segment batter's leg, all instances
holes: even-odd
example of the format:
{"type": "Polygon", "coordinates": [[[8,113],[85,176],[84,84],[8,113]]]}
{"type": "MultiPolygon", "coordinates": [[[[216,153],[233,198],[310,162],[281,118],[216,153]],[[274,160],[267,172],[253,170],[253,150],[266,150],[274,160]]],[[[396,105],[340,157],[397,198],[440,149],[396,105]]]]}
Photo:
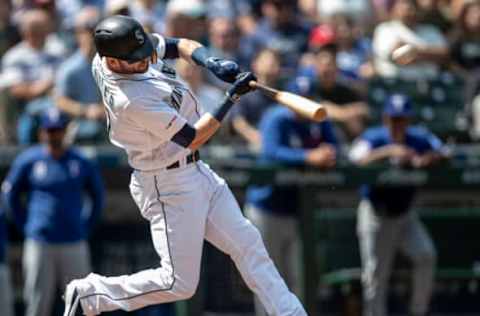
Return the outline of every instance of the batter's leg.
{"type": "MultiPolygon", "coordinates": [[[[188,299],[194,294],[199,280],[200,266],[208,204],[198,202],[205,201],[206,194],[203,190],[209,185],[201,182],[206,180],[197,174],[193,168],[171,170],[166,174],[138,176],[132,177],[131,192],[144,217],[150,221],[151,233],[155,248],[160,258],[160,267],[139,272],[134,274],[115,277],[106,277],[91,273],[87,278],[75,281],[83,311],[89,315],[96,315],[102,312],[120,309],[130,311],[150,305],[188,299]]],[[[66,316],[70,316],[67,311],[66,316]]]]}
{"type": "Polygon", "coordinates": [[[411,315],[421,316],[426,315],[431,298],[434,280],[434,271],[436,263],[436,253],[434,245],[426,229],[418,217],[417,213],[412,213],[403,233],[402,251],[412,260],[413,266],[413,279],[412,294],[410,308],[411,315]]]}
{"type": "Polygon", "coordinates": [[[386,218],[381,218],[376,215],[372,205],[369,201],[364,200],[360,202],[358,211],[357,228],[362,266],[362,279],[363,289],[364,311],[363,315],[368,316],[384,316],[388,315],[386,306],[388,283],[391,272],[395,251],[398,241],[398,234],[397,221],[386,218]]]}
{"type": "Polygon", "coordinates": [[[25,278],[24,295],[26,303],[26,316],[48,316],[51,314],[56,288],[55,256],[50,250],[48,244],[28,239],[24,242],[23,265],[25,278]]]}
{"type": "Polygon", "coordinates": [[[275,267],[266,250],[259,232],[242,214],[239,206],[227,185],[223,183],[219,185],[213,198],[207,220],[205,236],[208,241],[231,257],[249,288],[258,296],[269,315],[280,316],[304,316],[306,312],[298,299],[288,288],[275,267]]]}

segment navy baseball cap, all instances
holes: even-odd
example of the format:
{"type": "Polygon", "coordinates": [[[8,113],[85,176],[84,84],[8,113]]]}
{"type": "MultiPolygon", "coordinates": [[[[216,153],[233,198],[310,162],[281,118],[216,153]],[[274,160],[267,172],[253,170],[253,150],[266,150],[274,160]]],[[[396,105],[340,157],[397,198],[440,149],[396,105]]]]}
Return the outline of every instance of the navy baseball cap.
{"type": "Polygon", "coordinates": [[[42,113],[40,120],[40,127],[46,129],[62,129],[66,128],[69,122],[69,120],[68,116],[57,108],[53,107],[48,109],[42,113]]]}
{"type": "Polygon", "coordinates": [[[401,94],[394,94],[389,96],[386,101],[384,105],[383,114],[392,117],[409,117],[413,115],[412,104],[410,99],[408,96],[401,94]]]}

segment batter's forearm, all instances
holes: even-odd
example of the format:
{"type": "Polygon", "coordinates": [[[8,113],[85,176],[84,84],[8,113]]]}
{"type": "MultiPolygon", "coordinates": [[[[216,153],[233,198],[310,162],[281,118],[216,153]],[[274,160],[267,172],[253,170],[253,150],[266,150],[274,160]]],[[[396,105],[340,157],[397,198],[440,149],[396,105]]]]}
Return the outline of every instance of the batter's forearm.
{"type": "Polygon", "coordinates": [[[190,64],[194,65],[198,64],[192,59],[192,55],[194,51],[198,48],[203,47],[203,45],[195,41],[183,38],[179,40],[178,44],[178,48],[179,56],[183,59],[190,63],[190,64]]]}
{"type": "Polygon", "coordinates": [[[193,151],[197,150],[199,148],[209,140],[216,132],[220,128],[221,124],[211,113],[206,113],[195,123],[194,127],[196,132],[193,140],[188,147],[193,151]]]}

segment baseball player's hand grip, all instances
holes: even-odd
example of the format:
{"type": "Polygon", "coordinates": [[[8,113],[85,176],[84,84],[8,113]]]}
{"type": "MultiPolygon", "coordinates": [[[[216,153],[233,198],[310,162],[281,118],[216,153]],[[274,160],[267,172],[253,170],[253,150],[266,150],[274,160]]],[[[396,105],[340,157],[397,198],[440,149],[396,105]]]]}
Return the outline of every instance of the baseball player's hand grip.
{"type": "Polygon", "coordinates": [[[266,95],[271,98],[275,101],[287,107],[298,114],[308,119],[318,122],[325,120],[327,116],[327,112],[325,107],[321,104],[310,100],[306,98],[289,92],[281,91],[275,89],[261,84],[255,81],[250,81],[250,85],[251,87],[259,90],[266,95]]]}

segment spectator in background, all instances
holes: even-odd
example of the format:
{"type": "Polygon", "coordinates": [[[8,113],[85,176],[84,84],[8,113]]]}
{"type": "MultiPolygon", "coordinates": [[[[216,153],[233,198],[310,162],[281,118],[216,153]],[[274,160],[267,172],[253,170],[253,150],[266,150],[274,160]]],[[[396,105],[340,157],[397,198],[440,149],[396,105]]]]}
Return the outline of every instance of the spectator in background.
{"type": "Polygon", "coordinates": [[[395,0],[371,0],[372,6],[375,13],[375,22],[378,23],[383,22],[389,19],[391,17],[390,16],[389,12],[391,7],[395,0]]]}
{"type": "Polygon", "coordinates": [[[95,6],[99,11],[103,11],[105,4],[105,0],[55,0],[55,5],[57,12],[58,17],[60,21],[60,28],[69,32],[74,30],[76,15],[82,10],[84,6],[95,6]]]}
{"type": "MultiPolygon", "coordinates": [[[[314,51],[320,47],[329,44],[335,44],[337,50],[336,57],[336,61],[340,76],[343,82],[347,83],[361,94],[366,96],[368,87],[367,80],[374,76],[375,72],[371,59],[371,42],[368,38],[360,36],[353,21],[348,17],[344,15],[336,15],[330,19],[330,24],[322,24],[314,28],[310,34],[309,43],[309,48],[314,51]]],[[[315,62],[304,59],[306,64],[315,62]]]]}
{"type": "Polygon", "coordinates": [[[480,139],[480,0],[467,0],[459,10],[458,18],[456,22],[456,27],[450,37],[450,44],[452,67],[455,73],[461,77],[465,83],[465,95],[466,111],[472,118],[471,136],[476,140],[480,139]]]}
{"type": "Polygon", "coordinates": [[[306,24],[301,15],[297,15],[297,0],[265,0],[262,5],[263,18],[259,22],[253,35],[245,39],[242,43],[248,51],[250,55],[250,59],[253,59],[254,55],[263,48],[270,48],[278,51],[281,55],[282,75],[286,77],[294,74],[298,62],[303,52],[307,51],[308,37],[310,27],[306,24]]]}
{"type": "Polygon", "coordinates": [[[24,232],[26,238],[24,243],[23,260],[25,276],[24,295],[26,302],[26,316],[50,316],[57,286],[64,287],[73,279],[84,277],[91,271],[88,246],[86,241],[94,223],[98,218],[103,205],[104,190],[99,171],[94,165],[74,149],[67,146],[64,141],[65,133],[68,121],[65,115],[54,107],[46,111],[41,118],[40,138],[43,144],[32,147],[20,154],[15,160],[2,186],[2,192],[5,203],[20,230],[24,232]],[[91,208],[88,213],[84,206],[85,193],[91,198],[91,208]]]}
{"type": "Polygon", "coordinates": [[[359,31],[356,27],[353,20],[347,16],[343,15],[336,15],[332,21],[335,31],[337,50],[337,56],[336,61],[339,69],[343,77],[350,81],[357,82],[361,82],[372,78],[375,74],[372,62],[371,61],[372,53],[371,42],[369,38],[360,35],[359,31]]]}
{"type": "MultiPolygon", "coordinates": [[[[0,144],[11,143],[14,138],[14,134],[15,127],[14,123],[15,119],[12,119],[12,112],[9,106],[10,103],[9,96],[5,88],[9,83],[8,75],[2,72],[1,65],[0,67],[0,144]]],[[[0,1],[0,60],[5,52],[15,45],[21,40],[19,32],[17,28],[13,23],[11,18],[12,8],[10,1],[0,1]]]]}
{"type": "Polygon", "coordinates": [[[31,144],[35,139],[35,118],[38,113],[54,104],[48,96],[53,86],[54,74],[57,67],[60,62],[59,58],[45,51],[45,45],[47,37],[51,29],[49,15],[43,11],[34,9],[25,12],[20,22],[20,29],[22,37],[22,41],[7,51],[3,57],[2,62],[2,69],[4,73],[9,79],[8,86],[8,90],[11,96],[17,100],[16,104],[10,104],[18,108],[18,112],[22,113],[18,122],[17,137],[20,144],[31,144]]]}
{"type": "MultiPolygon", "coordinates": [[[[240,32],[236,25],[235,20],[224,17],[215,17],[210,19],[208,25],[209,45],[209,49],[212,55],[227,59],[235,60],[242,69],[248,69],[250,62],[250,57],[247,51],[240,44],[242,40],[240,32]]],[[[221,88],[225,88],[229,85],[212,75],[209,75],[208,80],[221,88]]]]}
{"type": "Polygon", "coordinates": [[[128,0],[105,0],[104,12],[106,16],[119,15],[121,15],[130,16],[131,14],[129,6],[130,1],[128,0]]]}
{"type": "MultiPolygon", "coordinates": [[[[299,187],[277,187],[273,185],[253,186],[247,188],[245,212],[247,216],[258,229],[262,235],[265,245],[271,257],[288,286],[294,293],[298,293],[300,284],[299,265],[300,255],[299,250],[300,234],[298,228],[299,187]]],[[[258,160],[260,164],[278,163],[292,166],[310,166],[324,169],[333,168],[336,163],[337,141],[331,124],[327,121],[320,123],[313,122],[303,119],[289,109],[279,106],[268,109],[264,115],[260,124],[262,147],[258,160]]],[[[257,316],[266,314],[259,300],[255,297],[255,310],[257,316]]]]}
{"type": "Polygon", "coordinates": [[[427,24],[432,25],[436,27],[444,33],[450,31],[452,24],[448,16],[450,10],[444,1],[436,0],[416,0],[418,8],[418,22],[421,24],[427,24]]]}
{"type": "Polygon", "coordinates": [[[446,61],[449,53],[445,38],[442,34],[435,26],[429,25],[422,25],[418,23],[417,12],[418,9],[415,0],[395,0],[390,11],[392,20],[381,23],[375,29],[373,41],[374,61],[377,73],[383,77],[393,77],[408,80],[431,79],[437,76],[441,64],[446,61]],[[392,52],[397,48],[404,46],[405,44],[409,44],[412,48],[407,57],[398,64],[392,61],[392,52]]]}
{"type": "Polygon", "coordinates": [[[227,19],[231,21],[235,21],[239,28],[242,35],[250,35],[254,33],[256,26],[256,22],[252,14],[252,8],[251,1],[247,0],[206,0],[208,8],[208,19],[212,20],[216,18],[223,18],[227,19]]]}
{"type": "Polygon", "coordinates": [[[0,306],[2,310],[2,316],[14,316],[13,309],[13,298],[11,285],[8,264],[6,256],[6,248],[7,236],[4,211],[0,207],[0,306]]]}
{"type": "Polygon", "coordinates": [[[465,3],[458,17],[456,28],[452,33],[450,38],[451,56],[453,63],[455,67],[466,80],[470,73],[478,72],[480,69],[480,0],[467,0],[465,3]]]}
{"type": "Polygon", "coordinates": [[[371,1],[369,0],[317,0],[317,8],[320,19],[327,19],[336,15],[343,15],[347,16],[357,22],[363,24],[367,23],[371,24],[373,20],[374,22],[372,11],[371,1]]]}
{"type": "MultiPolygon", "coordinates": [[[[20,41],[21,39],[19,32],[16,26],[12,22],[11,18],[12,8],[10,1],[1,1],[0,4],[0,57],[9,49],[20,41]]],[[[2,86],[0,83],[0,87],[2,86]]]]}
{"type": "Polygon", "coordinates": [[[313,99],[323,101],[332,120],[341,123],[343,132],[342,140],[348,142],[357,136],[363,131],[365,123],[365,118],[368,114],[368,105],[364,102],[362,97],[352,89],[339,81],[338,76],[338,70],[336,62],[336,46],[332,43],[326,43],[322,46],[318,47],[313,53],[313,65],[300,70],[299,75],[290,85],[290,89],[297,93],[304,95],[313,99]]]}
{"type": "MultiPolygon", "coordinates": [[[[357,228],[362,264],[362,278],[364,298],[364,316],[383,316],[388,315],[386,304],[388,283],[395,254],[399,250],[413,262],[413,279],[412,294],[409,315],[418,316],[427,315],[429,303],[432,292],[436,255],[433,243],[428,233],[419,220],[418,215],[410,209],[416,189],[410,185],[395,187],[373,186],[364,185],[361,189],[362,198],[358,210],[357,228]]],[[[435,136],[423,128],[409,126],[409,120],[412,115],[412,106],[408,97],[401,95],[393,95],[387,99],[384,109],[384,126],[369,128],[354,144],[350,153],[350,160],[360,166],[366,166],[383,160],[393,165],[414,168],[426,168],[443,158],[442,142],[435,136]]]]}
{"type": "Polygon", "coordinates": [[[206,38],[206,26],[205,19],[207,7],[203,1],[199,0],[171,0],[167,3],[166,12],[166,17],[165,36],[191,39],[199,42],[204,43],[206,38]]]}
{"type": "Polygon", "coordinates": [[[138,20],[144,27],[149,32],[164,34],[165,30],[165,3],[154,0],[133,0],[129,6],[129,10],[132,17],[138,20]]]}
{"type": "Polygon", "coordinates": [[[72,47],[68,37],[68,30],[63,28],[63,24],[62,17],[57,9],[57,4],[56,0],[22,0],[20,1],[12,1],[14,4],[14,10],[12,17],[15,23],[21,24],[25,13],[32,10],[39,10],[48,15],[49,24],[48,25],[48,35],[45,41],[44,50],[50,54],[58,58],[66,58],[71,52],[72,47]]]}
{"type": "Polygon", "coordinates": [[[76,17],[75,30],[78,46],[77,52],[69,58],[62,64],[57,73],[55,87],[55,97],[56,105],[62,110],[76,119],[72,124],[75,124],[73,130],[75,139],[80,142],[89,143],[100,142],[105,139],[105,113],[100,94],[93,77],[91,67],[91,63],[96,51],[94,43],[93,34],[94,29],[100,18],[100,14],[96,8],[92,6],[83,8],[76,17]]]}
{"type": "MultiPolygon", "coordinates": [[[[238,106],[233,109],[232,116],[232,124],[234,129],[247,143],[250,147],[256,151],[260,150],[261,142],[261,136],[258,127],[263,115],[267,109],[275,104],[271,99],[259,91],[254,91],[247,94],[240,99],[238,106]]],[[[267,48],[260,51],[253,61],[251,66],[252,70],[256,75],[259,83],[275,88],[279,86],[278,80],[280,73],[280,55],[275,51],[267,48]]]]}

